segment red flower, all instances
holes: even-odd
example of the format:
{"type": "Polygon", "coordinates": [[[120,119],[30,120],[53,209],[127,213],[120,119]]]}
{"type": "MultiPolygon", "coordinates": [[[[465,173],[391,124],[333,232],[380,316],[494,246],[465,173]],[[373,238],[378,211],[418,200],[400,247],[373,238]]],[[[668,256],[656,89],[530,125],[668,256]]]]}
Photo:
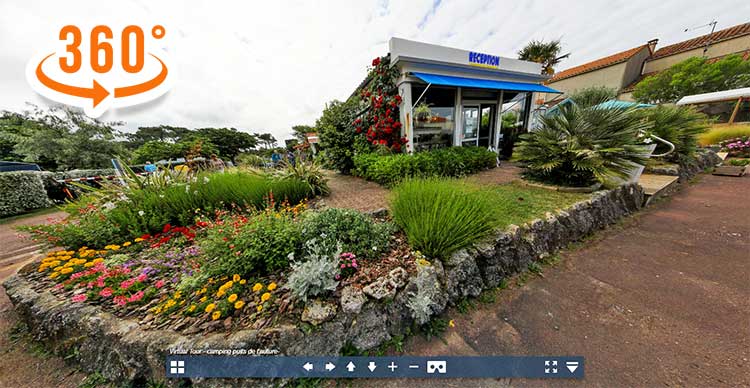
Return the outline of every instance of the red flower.
{"type": "Polygon", "coordinates": [[[387,144],[387,140],[383,139],[382,139],[378,142],[382,145],[386,145],[387,144]]]}
{"type": "Polygon", "coordinates": [[[170,224],[166,224],[163,229],[162,233],[167,233],[171,229],[171,225],[170,224]]]}
{"type": "Polygon", "coordinates": [[[381,59],[379,57],[374,59],[373,58],[372,65],[373,66],[377,66],[381,63],[381,59]]]}

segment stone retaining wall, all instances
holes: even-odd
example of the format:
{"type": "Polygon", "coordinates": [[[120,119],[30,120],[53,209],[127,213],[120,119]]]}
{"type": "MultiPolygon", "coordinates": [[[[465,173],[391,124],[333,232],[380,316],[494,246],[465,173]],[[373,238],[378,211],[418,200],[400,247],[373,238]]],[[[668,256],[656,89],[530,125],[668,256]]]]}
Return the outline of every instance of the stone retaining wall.
{"type": "MultiPolygon", "coordinates": [[[[35,338],[44,342],[53,350],[68,354],[75,348],[80,367],[87,372],[98,371],[107,378],[117,381],[128,380],[144,381],[152,378],[163,381],[165,374],[164,358],[170,349],[231,349],[276,349],[284,355],[337,355],[345,344],[351,344],[361,350],[373,349],[394,336],[404,334],[407,328],[442,313],[447,306],[467,297],[477,297],[483,290],[497,287],[504,278],[526,269],[530,263],[615,222],[639,209],[643,202],[643,191],[638,185],[626,185],[613,190],[595,192],[588,200],[580,202],[557,214],[548,213],[546,217],[521,226],[513,226],[490,239],[458,252],[443,263],[437,260],[419,265],[416,274],[407,278],[406,272],[399,268],[361,290],[350,287],[341,291],[341,298],[308,302],[302,319],[315,324],[305,333],[296,326],[291,325],[259,330],[243,330],[229,334],[212,334],[204,336],[189,336],[162,330],[142,330],[136,322],[117,318],[96,307],[84,304],[71,304],[56,297],[47,291],[38,292],[20,275],[13,276],[4,283],[8,295],[35,338]]],[[[230,381],[237,386],[251,386],[274,385],[271,381],[230,381]]],[[[231,382],[225,380],[206,380],[192,382],[201,386],[223,386],[231,382]]],[[[30,264],[21,272],[35,269],[30,264]]]]}
{"type": "Polygon", "coordinates": [[[654,174],[675,176],[679,176],[679,182],[683,183],[688,181],[701,172],[708,168],[712,168],[722,161],[714,151],[706,149],[701,149],[696,152],[694,161],[677,164],[667,167],[651,167],[647,168],[646,172],[654,174]]]}

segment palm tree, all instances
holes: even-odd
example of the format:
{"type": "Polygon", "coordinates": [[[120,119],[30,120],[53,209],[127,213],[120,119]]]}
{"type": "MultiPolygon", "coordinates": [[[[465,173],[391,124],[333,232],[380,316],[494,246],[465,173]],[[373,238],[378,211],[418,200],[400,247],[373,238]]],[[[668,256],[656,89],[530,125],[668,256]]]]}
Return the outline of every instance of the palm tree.
{"type": "Polygon", "coordinates": [[[525,175],[531,179],[554,184],[569,186],[586,186],[599,182],[609,185],[616,184],[626,178],[636,164],[643,165],[648,154],[645,144],[639,139],[638,134],[648,131],[652,128],[652,123],[642,119],[635,108],[621,109],[616,108],[580,107],[574,104],[562,106],[558,114],[543,116],[541,120],[541,128],[521,136],[522,141],[516,145],[514,157],[526,166],[525,175]]]}
{"type": "Polygon", "coordinates": [[[561,60],[570,54],[559,56],[562,48],[560,39],[547,42],[533,40],[526,45],[523,49],[518,52],[518,59],[540,63],[543,65],[542,74],[550,75],[554,75],[554,66],[558,64],[561,60]]]}

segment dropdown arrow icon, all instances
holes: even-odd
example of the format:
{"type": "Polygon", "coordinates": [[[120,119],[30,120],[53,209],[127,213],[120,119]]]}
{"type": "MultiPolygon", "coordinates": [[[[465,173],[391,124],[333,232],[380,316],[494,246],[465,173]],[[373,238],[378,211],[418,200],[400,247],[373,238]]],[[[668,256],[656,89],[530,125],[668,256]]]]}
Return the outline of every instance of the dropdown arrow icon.
{"type": "Polygon", "coordinates": [[[567,370],[568,368],[571,373],[574,373],[575,371],[578,367],[579,363],[577,362],[571,361],[567,361],[566,364],[567,370]]]}
{"type": "Polygon", "coordinates": [[[368,365],[368,369],[372,372],[376,369],[376,365],[375,362],[371,361],[370,361],[368,365]]]}

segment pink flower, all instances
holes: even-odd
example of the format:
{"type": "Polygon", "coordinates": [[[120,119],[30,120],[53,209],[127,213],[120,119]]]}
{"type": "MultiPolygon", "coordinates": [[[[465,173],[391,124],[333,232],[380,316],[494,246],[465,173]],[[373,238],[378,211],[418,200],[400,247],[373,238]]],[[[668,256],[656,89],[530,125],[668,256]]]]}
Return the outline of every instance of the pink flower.
{"type": "Polygon", "coordinates": [[[353,260],[352,263],[352,267],[357,268],[358,265],[357,264],[356,260],[353,260]]]}
{"type": "Polygon", "coordinates": [[[135,281],[134,279],[129,279],[122,281],[120,284],[120,288],[125,289],[126,289],[133,285],[135,281]]]}
{"type": "Polygon", "coordinates": [[[346,264],[341,264],[340,268],[342,269],[346,268],[346,264]]]}
{"type": "Polygon", "coordinates": [[[77,302],[75,303],[83,302],[87,300],[87,295],[84,293],[80,294],[78,294],[74,296],[71,298],[72,302],[77,302]]]}
{"type": "Polygon", "coordinates": [[[164,281],[160,279],[161,280],[159,280],[155,283],[155,287],[158,289],[159,289],[164,286],[165,282],[164,281]]]}
{"type": "Polygon", "coordinates": [[[83,276],[84,276],[84,272],[78,272],[71,275],[71,279],[77,279],[83,276]]]}
{"type": "Polygon", "coordinates": [[[100,288],[105,286],[104,279],[100,277],[100,278],[97,279],[96,284],[97,287],[101,287],[100,288]]]}
{"type": "Polygon", "coordinates": [[[124,306],[127,302],[127,298],[124,296],[120,295],[113,297],[113,301],[116,305],[120,306],[124,306]]]}
{"type": "Polygon", "coordinates": [[[99,295],[102,297],[106,297],[104,298],[111,296],[113,291],[112,290],[111,288],[107,287],[99,292],[99,295]]]}
{"type": "Polygon", "coordinates": [[[136,280],[140,282],[144,282],[147,278],[147,275],[142,273],[143,274],[138,275],[136,279],[136,280]]]}
{"type": "Polygon", "coordinates": [[[129,297],[127,301],[130,302],[136,302],[142,299],[144,295],[144,293],[143,291],[139,291],[129,297]]]}

